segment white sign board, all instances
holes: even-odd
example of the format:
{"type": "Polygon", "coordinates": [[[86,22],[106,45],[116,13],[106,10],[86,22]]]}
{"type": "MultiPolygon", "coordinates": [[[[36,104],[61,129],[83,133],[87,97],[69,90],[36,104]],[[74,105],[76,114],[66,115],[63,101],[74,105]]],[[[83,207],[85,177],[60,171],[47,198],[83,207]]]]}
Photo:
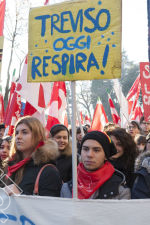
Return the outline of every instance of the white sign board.
{"type": "Polygon", "coordinates": [[[150,221],[150,200],[79,200],[58,198],[50,197],[28,196],[8,197],[4,193],[0,193],[1,199],[3,201],[0,207],[0,224],[13,225],[17,224],[26,225],[93,225],[91,224],[98,225],[149,225],[150,221]]]}

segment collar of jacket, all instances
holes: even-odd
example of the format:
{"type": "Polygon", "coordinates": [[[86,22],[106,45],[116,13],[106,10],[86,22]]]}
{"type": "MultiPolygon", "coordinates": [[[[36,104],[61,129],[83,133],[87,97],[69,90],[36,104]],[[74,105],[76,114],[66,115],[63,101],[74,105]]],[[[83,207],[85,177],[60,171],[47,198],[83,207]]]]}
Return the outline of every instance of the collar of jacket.
{"type": "MultiPolygon", "coordinates": [[[[124,185],[125,187],[125,177],[123,173],[118,170],[115,169],[115,172],[110,179],[105,182],[99,189],[99,193],[96,198],[99,199],[109,199],[114,197],[118,195],[119,193],[119,187],[120,185],[124,185]]],[[[72,180],[68,182],[68,185],[69,189],[71,192],[72,194],[72,189],[73,185],[72,184],[72,180]]]]}
{"type": "Polygon", "coordinates": [[[55,162],[59,154],[58,149],[57,143],[52,140],[47,140],[43,146],[42,146],[33,153],[31,157],[32,157],[34,164],[35,165],[45,164],[51,162],[49,161],[53,161],[55,162]]]}
{"type": "Polygon", "coordinates": [[[146,151],[144,152],[138,156],[135,162],[135,172],[136,172],[142,168],[142,167],[146,169],[149,174],[150,172],[150,151],[146,151]]]}
{"type": "Polygon", "coordinates": [[[99,188],[99,193],[97,197],[97,199],[109,199],[114,197],[118,195],[119,193],[119,186],[121,185],[125,185],[125,177],[123,173],[118,170],[115,169],[115,172],[110,179],[103,184],[102,187],[99,188]]]}

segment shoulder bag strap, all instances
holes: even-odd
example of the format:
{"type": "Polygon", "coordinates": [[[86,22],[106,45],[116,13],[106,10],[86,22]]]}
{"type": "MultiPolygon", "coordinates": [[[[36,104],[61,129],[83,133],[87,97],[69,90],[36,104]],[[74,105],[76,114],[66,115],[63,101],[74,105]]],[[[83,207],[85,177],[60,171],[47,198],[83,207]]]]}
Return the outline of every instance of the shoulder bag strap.
{"type": "Polygon", "coordinates": [[[39,189],[38,191],[39,187],[39,181],[42,171],[48,166],[52,167],[57,170],[57,168],[52,164],[47,164],[43,166],[40,170],[38,174],[35,182],[33,194],[35,195],[39,195],[39,189]]]}

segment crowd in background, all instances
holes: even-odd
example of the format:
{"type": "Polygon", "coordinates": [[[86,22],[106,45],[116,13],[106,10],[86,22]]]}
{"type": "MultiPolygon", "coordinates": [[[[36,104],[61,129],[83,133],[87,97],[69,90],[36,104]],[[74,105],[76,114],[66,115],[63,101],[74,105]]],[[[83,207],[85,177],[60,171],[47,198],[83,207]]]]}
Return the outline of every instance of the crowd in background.
{"type": "MultiPolygon", "coordinates": [[[[77,148],[77,175],[78,198],[83,199],[91,198],[96,199],[137,199],[150,198],[150,121],[145,121],[143,116],[139,123],[136,121],[130,121],[125,129],[121,128],[117,125],[110,122],[106,124],[103,131],[94,131],[90,130],[90,124],[85,124],[82,128],[78,126],[76,130],[77,148]]],[[[61,124],[53,125],[47,137],[45,129],[39,120],[32,117],[29,116],[19,119],[15,126],[13,136],[4,136],[5,130],[5,125],[0,123],[0,171],[1,175],[6,174],[0,182],[0,187],[5,189],[9,195],[16,194],[32,195],[35,194],[43,196],[66,197],[72,198],[72,143],[71,130],[61,124]]]]}

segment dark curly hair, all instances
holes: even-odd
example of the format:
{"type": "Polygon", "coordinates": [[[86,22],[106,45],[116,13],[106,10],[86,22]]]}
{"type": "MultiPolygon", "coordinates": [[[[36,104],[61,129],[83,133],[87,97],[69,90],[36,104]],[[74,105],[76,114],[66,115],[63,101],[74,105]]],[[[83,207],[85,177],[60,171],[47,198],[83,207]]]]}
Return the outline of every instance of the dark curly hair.
{"type": "Polygon", "coordinates": [[[121,155],[120,159],[125,162],[126,168],[130,168],[131,165],[133,165],[138,154],[137,153],[136,145],[130,134],[126,132],[126,130],[122,128],[117,128],[115,129],[111,131],[110,130],[108,136],[113,136],[118,140],[119,140],[123,148],[124,152],[122,156],[121,155]]]}

